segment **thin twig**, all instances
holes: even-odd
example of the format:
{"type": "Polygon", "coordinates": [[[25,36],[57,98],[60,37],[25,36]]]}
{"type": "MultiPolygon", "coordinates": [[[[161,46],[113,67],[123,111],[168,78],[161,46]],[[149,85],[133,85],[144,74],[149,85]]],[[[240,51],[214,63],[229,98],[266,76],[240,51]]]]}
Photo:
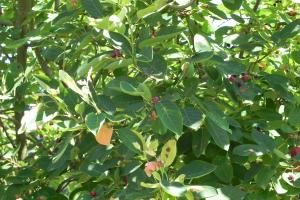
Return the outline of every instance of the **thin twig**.
{"type": "Polygon", "coordinates": [[[52,73],[52,72],[48,65],[48,62],[45,60],[44,59],[41,55],[41,49],[39,48],[35,48],[35,50],[34,50],[37,60],[43,71],[47,76],[51,77],[52,73]]]}
{"type": "Polygon", "coordinates": [[[7,138],[13,147],[16,148],[16,146],[13,140],[8,133],[7,130],[4,125],[0,117],[0,125],[2,128],[7,138]]]}
{"type": "Polygon", "coordinates": [[[58,193],[62,191],[72,182],[76,180],[76,179],[72,177],[72,178],[65,179],[65,180],[60,183],[56,190],[57,193],[58,191],[58,193]]]}

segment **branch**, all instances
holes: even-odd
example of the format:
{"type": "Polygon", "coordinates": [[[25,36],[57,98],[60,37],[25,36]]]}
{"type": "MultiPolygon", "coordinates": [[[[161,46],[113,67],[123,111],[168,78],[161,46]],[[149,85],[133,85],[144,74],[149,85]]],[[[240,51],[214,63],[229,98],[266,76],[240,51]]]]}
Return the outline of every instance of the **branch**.
{"type": "Polygon", "coordinates": [[[261,0],[256,0],[256,2],[253,8],[253,10],[255,13],[258,9],[259,5],[261,2],[261,0]]]}
{"type": "Polygon", "coordinates": [[[69,178],[67,179],[66,179],[60,183],[56,190],[57,193],[58,191],[58,193],[64,190],[68,185],[69,184],[77,179],[73,178],[69,178]]]}
{"type": "Polygon", "coordinates": [[[55,0],[54,5],[54,10],[57,11],[58,11],[60,3],[60,0],[55,0]]]}
{"type": "Polygon", "coordinates": [[[43,71],[47,76],[51,77],[52,73],[52,72],[48,65],[48,62],[45,60],[44,59],[41,55],[41,49],[39,48],[35,48],[35,50],[34,50],[37,60],[43,71]]]}
{"type": "Polygon", "coordinates": [[[8,133],[7,130],[4,125],[0,117],[0,126],[3,130],[6,136],[10,143],[13,147],[14,148],[16,148],[16,145],[15,145],[13,140],[8,133]]]}

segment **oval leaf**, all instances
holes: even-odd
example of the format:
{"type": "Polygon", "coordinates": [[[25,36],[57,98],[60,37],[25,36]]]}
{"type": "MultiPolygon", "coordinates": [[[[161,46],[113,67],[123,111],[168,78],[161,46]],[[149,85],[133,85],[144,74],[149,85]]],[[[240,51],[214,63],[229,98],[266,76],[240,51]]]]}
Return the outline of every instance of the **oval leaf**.
{"type": "Polygon", "coordinates": [[[181,113],[179,109],[174,103],[167,101],[163,101],[155,105],[157,113],[160,119],[164,126],[173,132],[178,135],[180,135],[182,134],[183,124],[183,119],[181,113]]]}

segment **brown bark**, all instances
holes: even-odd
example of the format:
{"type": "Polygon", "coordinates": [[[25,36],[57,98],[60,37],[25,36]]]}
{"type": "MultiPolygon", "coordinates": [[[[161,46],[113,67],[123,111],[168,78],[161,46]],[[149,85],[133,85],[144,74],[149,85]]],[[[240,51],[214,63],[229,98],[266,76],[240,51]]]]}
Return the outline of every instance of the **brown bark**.
{"type": "MultiPolygon", "coordinates": [[[[24,111],[21,109],[16,109],[19,107],[16,105],[23,105],[24,103],[24,96],[16,92],[15,101],[15,121],[16,141],[19,147],[18,152],[18,159],[21,160],[25,159],[27,155],[27,144],[26,137],[25,133],[18,134],[18,131],[21,125],[21,121],[23,114],[24,116],[24,111]]],[[[20,35],[19,39],[24,38],[26,35],[29,29],[29,24],[23,24],[32,8],[33,0],[17,0],[16,16],[15,23],[15,28],[20,29],[20,35]]],[[[22,70],[25,70],[27,66],[27,45],[25,44],[17,49],[17,51],[16,60],[19,66],[22,70]]]]}

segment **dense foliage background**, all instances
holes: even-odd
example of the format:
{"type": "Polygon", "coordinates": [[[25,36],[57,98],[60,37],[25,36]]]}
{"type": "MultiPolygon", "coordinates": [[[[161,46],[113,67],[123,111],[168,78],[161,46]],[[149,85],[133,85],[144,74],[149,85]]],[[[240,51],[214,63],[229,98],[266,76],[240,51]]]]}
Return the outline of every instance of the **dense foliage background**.
{"type": "Polygon", "coordinates": [[[299,0],[225,0],[221,1],[199,0],[37,0],[0,0],[0,179],[0,200],[23,199],[36,200],[141,199],[183,199],[234,200],[245,199],[252,200],[299,199],[300,189],[300,146],[300,92],[300,35],[299,0]]]}

